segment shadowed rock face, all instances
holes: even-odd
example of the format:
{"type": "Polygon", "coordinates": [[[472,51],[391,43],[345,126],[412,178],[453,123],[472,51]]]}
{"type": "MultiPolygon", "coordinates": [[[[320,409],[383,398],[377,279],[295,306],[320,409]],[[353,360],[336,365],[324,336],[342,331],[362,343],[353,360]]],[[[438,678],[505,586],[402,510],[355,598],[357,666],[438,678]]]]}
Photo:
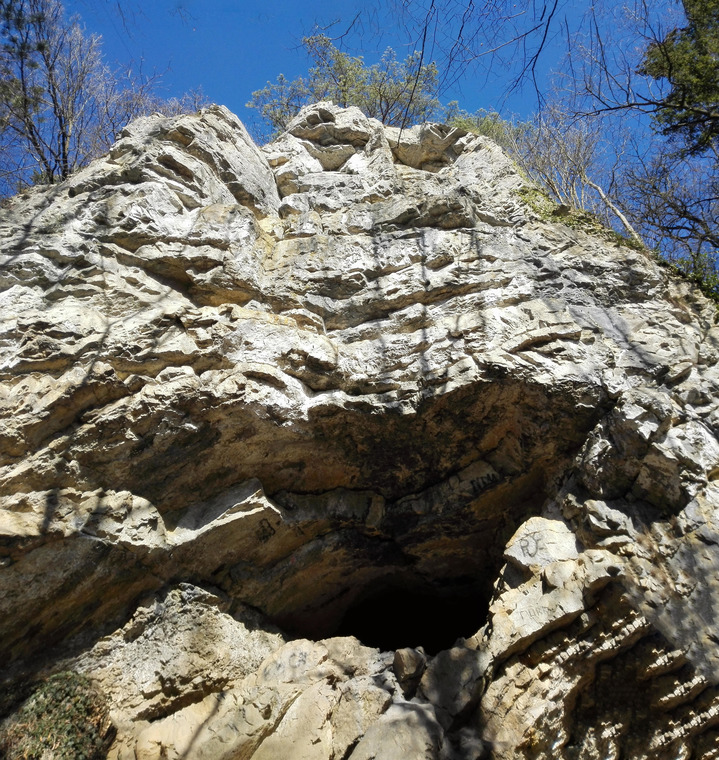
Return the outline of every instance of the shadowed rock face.
{"type": "Polygon", "coordinates": [[[353,110],[320,104],[304,109],[282,137],[259,150],[234,115],[217,106],[193,116],[141,119],[126,128],[109,154],[57,187],[35,189],[11,201],[0,217],[0,650],[8,681],[64,667],[87,673],[108,693],[118,732],[113,758],[344,758],[636,758],[716,758],[719,718],[718,586],[719,536],[718,337],[713,308],[687,284],[673,279],[645,253],[538,217],[522,199],[524,181],[496,144],[437,124],[395,131],[353,110]]]}

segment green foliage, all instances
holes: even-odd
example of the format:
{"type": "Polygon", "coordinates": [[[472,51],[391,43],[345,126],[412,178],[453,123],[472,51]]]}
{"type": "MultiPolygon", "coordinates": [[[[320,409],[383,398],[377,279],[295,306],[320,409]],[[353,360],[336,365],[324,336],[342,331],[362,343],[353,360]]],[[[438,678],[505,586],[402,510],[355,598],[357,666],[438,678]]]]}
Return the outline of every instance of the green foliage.
{"type": "Polygon", "coordinates": [[[376,118],[388,125],[401,126],[428,120],[435,115],[440,105],[436,97],[438,74],[435,64],[423,64],[419,53],[414,53],[403,61],[398,61],[393,50],[387,49],[378,63],[366,66],[362,57],[353,57],[335,47],[326,35],[315,35],[303,39],[303,44],[313,63],[306,76],[289,81],[281,73],[276,82],[254,92],[248,106],[258,109],[262,117],[271,127],[275,134],[281,133],[303,105],[328,99],[341,107],[357,106],[369,117],[376,118]]]}
{"type": "Polygon", "coordinates": [[[716,254],[702,253],[698,255],[676,257],[670,262],[679,273],[698,286],[706,296],[719,305],[719,274],[717,270],[716,254]]]}
{"type": "Polygon", "coordinates": [[[9,760],[99,760],[105,757],[114,733],[104,699],[85,677],[73,672],[64,672],[53,675],[37,684],[31,694],[0,728],[0,756],[9,760]]]}
{"type": "Polygon", "coordinates": [[[258,109],[262,117],[271,127],[273,136],[281,133],[302,106],[312,101],[312,91],[306,79],[300,77],[291,81],[286,79],[284,75],[280,74],[275,83],[268,83],[266,87],[252,93],[252,100],[245,105],[258,109]]]}
{"type": "Polygon", "coordinates": [[[516,193],[532,210],[542,221],[555,221],[558,215],[555,213],[558,207],[555,201],[552,200],[547,193],[536,187],[525,185],[518,189],[516,193]]]}
{"type": "Polygon", "coordinates": [[[671,89],[658,105],[654,116],[664,134],[680,138],[686,143],[686,153],[700,153],[710,148],[719,134],[719,0],[682,0],[687,22],[686,27],[673,29],[662,39],[651,44],[646,53],[640,73],[657,80],[666,80],[671,89]]]}
{"type": "Polygon", "coordinates": [[[644,250],[643,246],[633,239],[625,236],[608,227],[593,213],[586,210],[572,208],[564,204],[559,204],[540,188],[526,185],[517,190],[517,194],[543,222],[559,222],[571,228],[601,237],[610,242],[637,250],[644,250]]]}
{"type": "Polygon", "coordinates": [[[691,282],[699,288],[706,297],[713,301],[716,306],[715,322],[719,322],[719,277],[717,273],[717,266],[716,259],[702,254],[703,261],[698,261],[696,256],[679,258],[669,261],[660,258],[659,263],[670,268],[676,275],[691,282]]]}
{"type": "Polygon", "coordinates": [[[503,118],[498,112],[481,108],[473,114],[459,107],[457,101],[452,101],[447,106],[444,116],[445,123],[472,133],[488,137],[509,153],[515,155],[517,145],[531,133],[533,127],[529,122],[517,122],[503,118]]]}

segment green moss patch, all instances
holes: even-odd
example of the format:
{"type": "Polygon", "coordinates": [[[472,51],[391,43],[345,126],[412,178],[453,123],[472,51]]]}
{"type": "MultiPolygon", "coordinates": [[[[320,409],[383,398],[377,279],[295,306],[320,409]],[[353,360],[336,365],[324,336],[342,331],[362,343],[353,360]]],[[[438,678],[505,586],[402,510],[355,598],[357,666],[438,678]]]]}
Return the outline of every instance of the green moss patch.
{"type": "Polygon", "coordinates": [[[85,676],[72,672],[64,672],[53,675],[34,684],[30,694],[0,726],[0,756],[6,760],[99,760],[105,758],[114,734],[105,699],[85,676]]]}
{"type": "Polygon", "coordinates": [[[558,204],[539,188],[526,185],[515,192],[543,222],[559,222],[573,229],[602,237],[606,241],[638,250],[644,250],[643,246],[634,239],[626,237],[614,230],[605,226],[595,215],[589,212],[558,204]]]}

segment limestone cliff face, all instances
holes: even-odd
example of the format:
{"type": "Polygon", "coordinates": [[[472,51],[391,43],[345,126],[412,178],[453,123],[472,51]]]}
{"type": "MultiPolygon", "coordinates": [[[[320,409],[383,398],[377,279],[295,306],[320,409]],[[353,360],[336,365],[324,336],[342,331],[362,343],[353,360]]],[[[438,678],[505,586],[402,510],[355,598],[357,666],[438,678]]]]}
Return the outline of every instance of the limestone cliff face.
{"type": "Polygon", "coordinates": [[[304,109],[281,138],[260,150],[229,111],[215,106],[195,116],[143,119],[127,127],[110,153],[56,188],[36,189],[12,201],[0,216],[0,653],[6,683],[57,670],[77,670],[100,683],[118,732],[109,756],[120,759],[215,758],[323,760],[719,757],[719,403],[719,335],[712,305],[643,252],[538,215],[528,203],[525,182],[499,148],[486,139],[432,124],[400,131],[327,103],[304,109]]]}

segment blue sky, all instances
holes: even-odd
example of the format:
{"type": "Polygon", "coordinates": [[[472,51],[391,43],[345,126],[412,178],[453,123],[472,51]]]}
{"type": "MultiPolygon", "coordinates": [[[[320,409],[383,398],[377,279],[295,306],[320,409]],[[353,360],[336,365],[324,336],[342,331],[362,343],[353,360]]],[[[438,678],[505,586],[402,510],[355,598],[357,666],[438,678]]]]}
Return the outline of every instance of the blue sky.
{"type": "MultiPolygon", "coordinates": [[[[307,71],[308,64],[300,43],[303,35],[311,33],[316,24],[325,25],[338,21],[328,33],[332,36],[344,30],[361,9],[365,12],[364,22],[356,25],[344,41],[348,52],[364,55],[367,64],[375,62],[387,46],[393,46],[401,59],[412,52],[412,42],[402,28],[388,1],[372,0],[307,0],[301,3],[289,0],[107,0],[64,0],[68,13],[79,14],[88,32],[102,34],[107,62],[141,64],[144,74],[161,74],[163,96],[176,96],[200,86],[210,100],[227,106],[248,123],[257,113],[244,107],[251,94],[282,73],[290,79],[307,71]]],[[[531,92],[516,94],[506,102],[503,96],[507,71],[497,71],[494,81],[469,77],[442,97],[443,102],[455,99],[469,111],[479,108],[500,108],[506,113],[529,115],[536,103],[531,92]]]]}

